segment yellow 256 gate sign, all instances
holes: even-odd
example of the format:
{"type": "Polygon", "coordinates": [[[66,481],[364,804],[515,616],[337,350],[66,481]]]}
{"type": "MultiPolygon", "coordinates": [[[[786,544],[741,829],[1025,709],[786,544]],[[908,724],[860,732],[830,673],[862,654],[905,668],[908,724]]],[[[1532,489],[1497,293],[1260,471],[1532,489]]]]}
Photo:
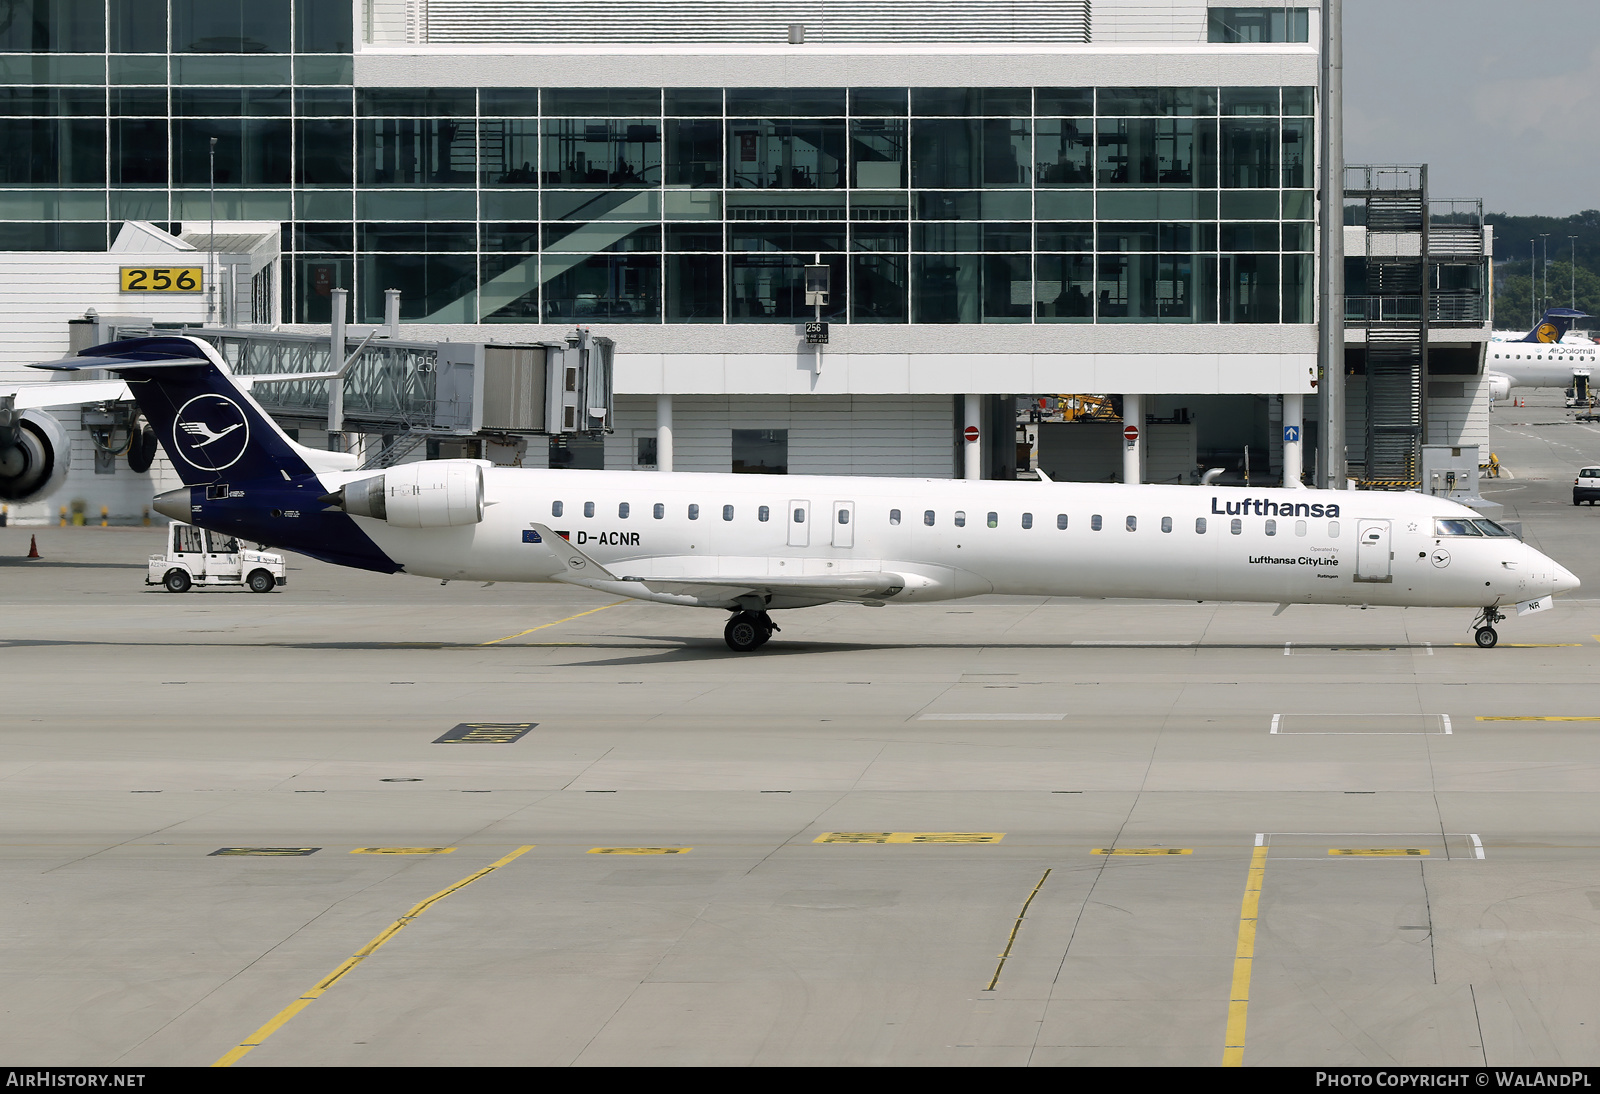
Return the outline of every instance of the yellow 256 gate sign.
{"type": "Polygon", "coordinates": [[[171,292],[194,293],[202,291],[202,267],[153,268],[143,267],[121,267],[121,292],[171,292]]]}

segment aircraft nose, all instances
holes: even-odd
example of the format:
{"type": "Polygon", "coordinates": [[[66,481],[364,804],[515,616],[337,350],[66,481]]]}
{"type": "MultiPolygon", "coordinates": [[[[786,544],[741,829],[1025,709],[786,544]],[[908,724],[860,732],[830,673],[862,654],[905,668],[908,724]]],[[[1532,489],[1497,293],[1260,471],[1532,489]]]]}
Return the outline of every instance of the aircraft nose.
{"type": "Polygon", "coordinates": [[[1557,563],[1552,562],[1553,574],[1553,593],[1564,593],[1574,591],[1580,587],[1581,583],[1577,577],[1564,567],[1557,563]]]}

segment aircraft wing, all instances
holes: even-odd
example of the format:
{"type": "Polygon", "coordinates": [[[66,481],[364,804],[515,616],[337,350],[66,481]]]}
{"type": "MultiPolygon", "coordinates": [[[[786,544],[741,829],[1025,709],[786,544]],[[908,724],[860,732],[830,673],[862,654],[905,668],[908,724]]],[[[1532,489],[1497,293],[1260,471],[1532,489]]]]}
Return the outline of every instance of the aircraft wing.
{"type": "Polygon", "coordinates": [[[0,397],[14,396],[13,409],[20,410],[111,401],[131,400],[132,396],[125,382],[118,380],[100,381],[49,382],[41,383],[0,384],[0,397]]]}
{"type": "Polygon", "coordinates": [[[734,606],[751,597],[766,603],[782,600],[818,604],[834,601],[879,601],[902,592],[907,580],[900,574],[879,571],[821,575],[791,576],[641,577],[617,575],[544,524],[530,525],[549,549],[565,562],[567,569],[557,580],[642,599],[676,603],[694,603],[704,606],[734,606]]]}

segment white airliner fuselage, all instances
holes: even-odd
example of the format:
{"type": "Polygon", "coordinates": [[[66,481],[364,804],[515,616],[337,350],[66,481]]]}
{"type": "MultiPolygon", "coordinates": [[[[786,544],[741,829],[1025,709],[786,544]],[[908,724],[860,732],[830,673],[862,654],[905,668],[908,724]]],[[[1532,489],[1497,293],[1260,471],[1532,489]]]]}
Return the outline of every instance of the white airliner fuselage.
{"type": "Polygon", "coordinates": [[[1593,377],[1600,351],[1600,344],[1557,342],[1550,343],[1495,341],[1488,346],[1485,370],[1491,380],[1496,398],[1504,397],[1504,391],[1497,389],[1551,387],[1564,389],[1572,385],[1575,371],[1586,371],[1593,377]],[[1498,377],[1505,377],[1504,383],[1494,383],[1498,377]]]}
{"type": "MultiPolygon", "coordinates": [[[[483,467],[483,521],[459,527],[403,528],[366,516],[352,518],[385,554],[410,573],[451,580],[561,581],[663,603],[758,611],[844,600],[872,603],[936,601],[985,593],[1306,603],[1479,607],[1531,599],[1577,587],[1574,576],[1543,554],[1507,535],[1482,535],[1479,515],[1454,502],[1418,494],[1094,484],[514,469],[483,467]]],[[[372,471],[320,475],[329,488],[372,478],[372,471]]]]}

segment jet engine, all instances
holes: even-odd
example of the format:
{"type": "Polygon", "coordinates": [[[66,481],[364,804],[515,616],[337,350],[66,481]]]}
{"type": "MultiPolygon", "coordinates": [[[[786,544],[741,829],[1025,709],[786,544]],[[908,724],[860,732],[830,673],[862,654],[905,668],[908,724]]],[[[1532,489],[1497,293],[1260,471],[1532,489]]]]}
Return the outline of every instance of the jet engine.
{"type": "Polygon", "coordinates": [[[471,525],[482,521],[485,512],[483,464],[466,460],[419,461],[388,469],[383,474],[351,482],[320,500],[351,515],[382,520],[395,527],[429,528],[471,525]]]}
{"type": "Polygon", "coordinates": [[[1508,398],[1511,390],[1511,377],[1502,374],[1490,373],[1488,376],[1490,396],[1492,401],[1499,401],[1508,398]]]}
{"type": "Polygon", "coordinates": [[[52,416],[34,409],[18,411],[11,406],[11,398],[0,399],[0,502],[21,503],[47,496],[63,484],[70,466],[70,439],[64,426],[52,416]]]}

